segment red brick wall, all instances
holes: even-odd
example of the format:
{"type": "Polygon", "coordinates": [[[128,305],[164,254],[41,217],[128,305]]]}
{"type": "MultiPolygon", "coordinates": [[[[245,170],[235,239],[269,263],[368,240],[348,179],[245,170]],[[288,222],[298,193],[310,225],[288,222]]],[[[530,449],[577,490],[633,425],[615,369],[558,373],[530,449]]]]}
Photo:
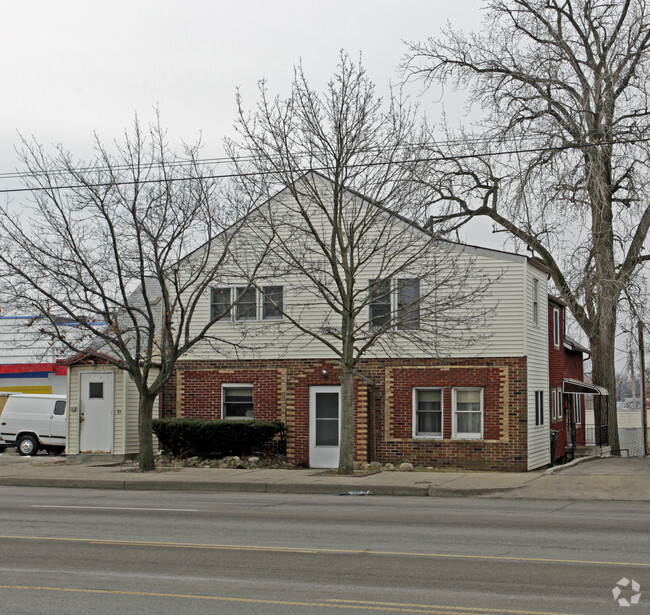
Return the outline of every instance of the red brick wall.
{"type": "MultiPolygon", "coordinates": [[[[438,467],[456,467],[522,471],[526,469],[527,406],[526,358],[499,358],[495,359],[466,359],[451,361],[411,359],[363,360],[359,366],[359,372],[374,382],[375,386],[358,376],[355,386],[355,459],[362,461],[399,462],[407,460],[417,464],[438,467]],[[484,398],[484,438],[480,440],[453,440],[451,430],[451,391],[453,387],[482,387],[484,398]],[[444,438],[440,439],[413,438],[412,389],[421,386],[443,387],[444,438]]],[[[304,465],[309,464],[309,394],[311,386],[340,385],[340,370],[336,362],[328,360],[278,360],[274,361],[212,362],[179,362],[175,379],[168,384],[162,396],[164,415],[217,419],[221,418],[221,385],[227,383],[253,384],[255,417],[264,420],[282,420],[287,426],[287,455],[292,462],[304,465]],[[327,369],[328,377],[324,377],[322,369],[327,369]]]]}
{"type": "MultiPolygon", "coordinates": [[[[564,377],[583,381],[583,356],[581,352],[572,351],[564,348],[565,307],[550,301],[548,307],[549,339],[549,388],[562,387],[564,377]],[[553,323],[553,308],[559,309],[560,325],[560,342],[558,347],[554,346],[553,323]]],[[[564,456],[567,443],[568,398],[562,395],[562,418],[553,419],[550,413],[551,429],[559,431],[555,454],[555,460],[564,456]]],[[[576,426],[576,443],[582,446],[585,442],[585,433],[584,416],[585,412],[584,395],[579,396],[582,420],[581,424],[576,426]]]]}

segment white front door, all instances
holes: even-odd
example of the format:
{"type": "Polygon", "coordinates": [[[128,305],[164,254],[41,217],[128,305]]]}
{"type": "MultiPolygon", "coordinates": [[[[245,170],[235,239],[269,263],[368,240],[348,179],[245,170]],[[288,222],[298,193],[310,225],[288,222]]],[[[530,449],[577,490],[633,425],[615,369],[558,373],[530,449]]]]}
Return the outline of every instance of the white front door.
{"type": "Polygon", "coordinates": [[[114,376],[112,372],[81,372],[79,381],[80,391],[80,420],[79,451],[83,453],[90,452],[113,452],[113,418],[114,376]]]}
{"type": "Polygon", "coordinates": [[[310,467],[321,468],[337,468],[339,463],[340,433],[340,386],[312,386],[310,390],[310,425],[309,429],[310,451],[310,467]]]}

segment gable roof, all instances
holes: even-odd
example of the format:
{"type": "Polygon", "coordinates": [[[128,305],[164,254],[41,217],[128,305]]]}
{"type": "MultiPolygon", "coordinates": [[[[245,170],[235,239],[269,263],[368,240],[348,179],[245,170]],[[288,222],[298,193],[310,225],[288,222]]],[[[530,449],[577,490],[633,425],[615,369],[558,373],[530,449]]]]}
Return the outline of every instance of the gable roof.
{"type": "MultiPolygon", "coordinates": [[[[435,233],[416,221],[405,216],[370,198],[353,188],[347,187],[347,191],[368,204],[378,208],[385,213],[392,216],[428,237],[434,237],[443,243],[463,249],[468,249],[473,252],[482,253],[488,256],[493,255],[510,260],[525,260],[527,263],[550,276],[552,271],[538,259],[513,252],[450,240],[435,233]]],[[[272,202],[281,200],[283,194],[290,190],[290,186],[285,186],[240,218],[207,242],[196,248],[177,261],[176,266],[204,248],[208,244],[237,227],[243,225],[246,221],[264,208],[270,206],[272,202]]],[[[300,177],[294,181],[292,185],[305,180],[308,176],[313,175],[326,182],[333,183],[331,179],[321,172],[313,169],[307,171],[300,177]]]]}

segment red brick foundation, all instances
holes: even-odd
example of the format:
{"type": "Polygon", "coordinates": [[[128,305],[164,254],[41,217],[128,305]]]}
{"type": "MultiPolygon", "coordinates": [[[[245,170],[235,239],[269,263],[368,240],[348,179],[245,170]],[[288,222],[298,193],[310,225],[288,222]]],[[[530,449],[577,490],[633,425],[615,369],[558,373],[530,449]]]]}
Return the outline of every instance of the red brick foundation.
{"type": "MultiPolygon", "coordinates": [[[[361,461],[399,462],[408,461],[416,464],[437,467],[525,471],[527,463],[527,382],[525,357],[444,361],[431,359],[370,359],[362,361],[358,369],[360,375],[356,380],[355,459],[361,461]],[[453,387],[482,387],[484,403],[484,437],[480,440],[458,440],[452,438],[451,393],[453,387]],[[443,439],[413,438],[413,387],[442,387],[443,395],[443,439]]],[[[340,368],[335,361],[319,360],[232,361],[194,361],[178,362],[175,377],[167,384],[162,396],[162,416],[181,416],[212,419],[221,419],[221,384],[252,384],[253,388],[255,419],[283,421],[287,426],[287,455],[290,461],[305,466],[309,464],[309,392],[311,386],[339,385],[340,368]]]]}

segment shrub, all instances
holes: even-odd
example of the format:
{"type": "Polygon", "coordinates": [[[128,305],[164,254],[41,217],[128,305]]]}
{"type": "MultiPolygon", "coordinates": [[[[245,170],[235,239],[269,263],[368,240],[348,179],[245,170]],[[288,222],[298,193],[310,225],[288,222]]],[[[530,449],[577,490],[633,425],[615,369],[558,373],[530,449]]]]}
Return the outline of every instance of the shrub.
{"type": "Polygon", "coordinates": [[[245,455],[258,448],[273,439],[275,435],[284,431],[285,427],[283,423],[279,422],[224,420],[211,420],[184,418],[172,418],[170,419],[154,419],[153,424],[153,431],[162,445],[176,455],[245,455]]]}

